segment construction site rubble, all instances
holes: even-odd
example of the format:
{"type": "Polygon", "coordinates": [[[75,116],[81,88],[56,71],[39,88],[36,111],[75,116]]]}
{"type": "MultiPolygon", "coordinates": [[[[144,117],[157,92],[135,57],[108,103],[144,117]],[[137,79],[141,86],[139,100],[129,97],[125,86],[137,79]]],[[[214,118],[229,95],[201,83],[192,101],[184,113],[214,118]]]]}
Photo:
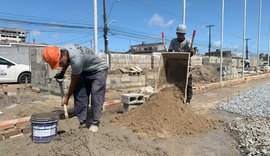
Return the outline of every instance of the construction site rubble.
{"type": "Polygon", "coordinates": [[[239,148],[243,155],[262,155],[266,156],[270,155],[270,120],[265,118],[261,118],[259,117],[257,118],[247,118],[237,121],[231,122],[228,126],[230,131],[236,134],[238,142],[239,142],[239,148]]]}
{"type": "Polygon", "coordinates": [[[239,95],[232,97],[225,102],[217,106],[217,108],[223,110],[234,113],[240,114],[244,116],[253,116],[270,117],[270,104],[269,100],[270,90],[270,84],[268,83],[249,90],[245,92],[241,93],[239,93],[239,95]]]}
{"type": "Polygon", "coordinates": [[[228,125],[229,130],[236,134],[237,139],[239,143],[239,148],[244,155],[270,155],[270,119],[269,121],[270,113],[270,105],[269,101],[270,87],[270,83],[263,85],[251,89],[238,95],[233,97],[227,101],[216,107],[219,109],[224,110],[233,113],[239,114],[246,117],[246,118],[230,123],[228,125]]]}

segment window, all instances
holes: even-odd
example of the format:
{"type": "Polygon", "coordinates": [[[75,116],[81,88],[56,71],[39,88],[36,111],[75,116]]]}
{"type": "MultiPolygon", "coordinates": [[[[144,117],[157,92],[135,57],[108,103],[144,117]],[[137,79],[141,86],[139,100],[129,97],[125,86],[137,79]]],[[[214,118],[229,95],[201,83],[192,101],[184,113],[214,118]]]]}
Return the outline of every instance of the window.
{"type": "Polygon", "coordinates": [[[0,58],[0,65],[14,65],[14,64],[2,58],[0,58]]]}

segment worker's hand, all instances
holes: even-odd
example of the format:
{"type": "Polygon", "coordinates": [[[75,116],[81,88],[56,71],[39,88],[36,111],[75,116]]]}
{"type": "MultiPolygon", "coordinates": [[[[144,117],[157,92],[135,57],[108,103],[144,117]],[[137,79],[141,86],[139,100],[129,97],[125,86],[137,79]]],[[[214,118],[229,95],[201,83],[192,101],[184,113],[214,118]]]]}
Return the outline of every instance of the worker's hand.
{"type": "Polygon", "coordinates": [[[190,57],[192,57],[193,56],[195,51],[194,52],[194,48],[191,48],[190,51],[190,57]]]}
{"type": "Polygon", "coordinates": [[[64,71],[60,71],[62,72],[56,74],[54,77],[54,78],[59,79],[63,79],[64,77],[65,72],[64,71]]]}
{"type": "Polygon", "coordinates": [[[61,102],[61,106],[66,105],[68,105],[69,99],[69,97],[65,95],[65,97],[64,95],[61,102]]]}

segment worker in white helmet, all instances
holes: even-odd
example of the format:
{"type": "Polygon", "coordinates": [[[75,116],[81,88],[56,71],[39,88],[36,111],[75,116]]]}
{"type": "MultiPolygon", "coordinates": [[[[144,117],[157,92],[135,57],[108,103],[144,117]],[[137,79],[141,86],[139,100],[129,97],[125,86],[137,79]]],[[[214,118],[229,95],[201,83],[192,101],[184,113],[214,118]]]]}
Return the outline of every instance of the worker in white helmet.
{"type": "Polygon", "coordinates": [[[181,24],[177,26],[176,31],[177,38],[172,39],[169,46],[169,52],[191,52],[191,56],[193,55],[193,51],[191,47],[191,43],[190,39],[185,38],[186,30],[186,25],[182,24],[181,24]]]}
{"type": "MultiPolygon", "coordinates": [[[[194,52],[194,51],[191,46],[191,42],[190,39],[185,38],[186,30],[186,25],[182,24],[181,24],[177,26],[176,31],[177,38],[172,39],[169,46],[169,52],[190,52],[190,57],[192,57],[194,52]]],[[[189,105],[191,101],[193,92],[192,89],[192,74],[190,74],[188,78],[187,95],[186,104],[188,104],[189,105]]]]}

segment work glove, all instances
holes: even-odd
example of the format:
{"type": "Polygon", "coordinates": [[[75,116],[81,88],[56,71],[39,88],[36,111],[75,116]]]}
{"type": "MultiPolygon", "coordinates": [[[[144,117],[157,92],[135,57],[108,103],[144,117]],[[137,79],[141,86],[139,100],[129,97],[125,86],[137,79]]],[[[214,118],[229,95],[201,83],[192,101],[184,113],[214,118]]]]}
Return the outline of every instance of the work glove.
{"type": "Polygon", "coordinates": [[[194,49],[192,47],[189,52],[190,52],[190,56],[191,58],[194,54],[194,49]]]}
{"type": "Polygon", "coordinates": [[[62,72],[56,74],[54,77],[54,78],[59,79],[63,79],[64,77],[65,72],[64,71],[60,71],[62,72]]]}

